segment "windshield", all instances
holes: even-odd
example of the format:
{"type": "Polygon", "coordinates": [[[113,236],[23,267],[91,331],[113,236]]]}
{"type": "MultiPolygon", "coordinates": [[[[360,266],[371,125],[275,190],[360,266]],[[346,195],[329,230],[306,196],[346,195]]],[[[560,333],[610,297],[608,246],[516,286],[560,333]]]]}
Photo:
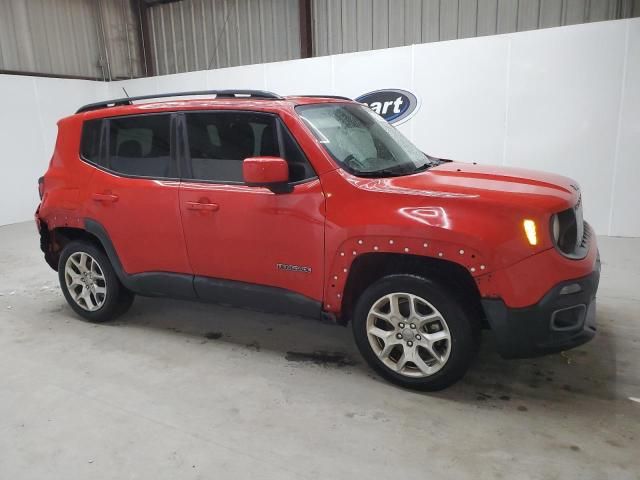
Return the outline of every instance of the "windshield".
{"type": "Polygon", "coordinates": [[[295,107],[297,111],[329,154],[347,171],[358,176],[390,176],[411,174],[438,164],[438,160],[428,156],[415,147],[410,141],[381,117],[373,112],[367,107],[357,104],[327,103],[301,106],[295,107]]]}

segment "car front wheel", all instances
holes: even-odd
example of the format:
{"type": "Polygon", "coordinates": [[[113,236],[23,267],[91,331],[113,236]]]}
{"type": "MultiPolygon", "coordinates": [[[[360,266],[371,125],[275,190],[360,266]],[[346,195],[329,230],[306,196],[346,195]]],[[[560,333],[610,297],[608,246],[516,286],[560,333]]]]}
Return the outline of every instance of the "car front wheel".
{"type": "Polygon", "coordinates": [[[473,320],[459,304],[456,298],[432,280],[412,275],[390,275],[376,282],[365,290],[356,304],[353,321],[353,331],[358,348],[370,366],[387,379],[403,387],[421,390],[433,391],[445,388],[462,378],[474,357],[478,344],[478,330],[473,320]]]}

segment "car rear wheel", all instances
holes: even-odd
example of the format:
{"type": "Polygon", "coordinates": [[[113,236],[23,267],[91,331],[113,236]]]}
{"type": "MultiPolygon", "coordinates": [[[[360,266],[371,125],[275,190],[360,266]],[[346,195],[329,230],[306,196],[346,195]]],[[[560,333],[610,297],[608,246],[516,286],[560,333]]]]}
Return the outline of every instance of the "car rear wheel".
{"type": "Polygon", "coordinates": [[[102,322],[114,319],[128,310],[134,300],[134,294],[125,288],[118,279],[105,253],[100,249],[91,243],[82,241],[73,241],[64,248],[60,256],[58,268],[60,284],[64,295],[71,308],[82,317],[93,322],[102,322]]]}
{"type": "Polygon", "coordinates": [[[363,356],[372,367],[385,378],[403,387],[421,390],[433,391],[445,388],[459,380],[466,372],[477,351],[478,341],[477,329],[472,319],[460,305],[456,298],[432,280],[411,275],[392,275],[383,278],[366,289],[357,301],[353,321],[353,331],[356,342],[363,356]]]}

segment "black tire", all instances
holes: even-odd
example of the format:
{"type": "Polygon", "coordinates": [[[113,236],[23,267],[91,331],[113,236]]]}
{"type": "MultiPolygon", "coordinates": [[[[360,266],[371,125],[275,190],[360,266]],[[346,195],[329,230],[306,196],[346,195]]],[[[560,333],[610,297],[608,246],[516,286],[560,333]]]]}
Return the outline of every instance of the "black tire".
{"type": "Polygon", "coordinates": [[[107,256],[102,249],[91,243],[79,240],[71,242],[65,246],[60,255],[58,266],[58,273],[60,285],[66,300],[72,309],[80,316],[91,322],[100,323],[112,320],[125,313],[132,305],[135,295],[121,284],[107,256]],[[70,256],[84,252],[91,256],[97,263],[102,272],[106,286],[106,291],[104,302],[97,310],[91,311],[85,309],[76,302],[69,291],[65,278],[65,267],[70,256]]]}
{"type": "MultiPolygon", "coordinates": [[[[422,391],[435,391],[443,389],[453,384],[462,378],[468,369],[477,352],[479,343],[479,322],[467,313],[458,299],[439,284],[432,280],[414,275],[398,274],[384,277],[367,288],[358,299],[354,311],[352,325],[355,341],[362,355],[369,365],[384,378],[402,387],[422,391]],[[450,336],[450,351],[448,359],[437,372],[425,377],[411,377],[393,370],[380,359],[369,342],[367,331],[367,319],[370,310],[377,301],[386,295],[399,292],[407,293],[420,297],[428,302],[439,311],[446,323],[450,336]]],[[[405,344],[393,348],[407,348],[405,344]]]]}

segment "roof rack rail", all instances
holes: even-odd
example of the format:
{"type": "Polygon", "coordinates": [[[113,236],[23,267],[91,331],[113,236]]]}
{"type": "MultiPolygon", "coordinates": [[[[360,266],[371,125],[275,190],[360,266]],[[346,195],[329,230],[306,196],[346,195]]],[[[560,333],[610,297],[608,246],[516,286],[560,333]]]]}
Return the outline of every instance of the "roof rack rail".
{"type": "Polygon", "coordinates": [[[328,98],[353,101],[351,100],[354,100],[348,97],[335,95],[298,95],[299,97],[308,98],[328,98]]]}
{"type": "Polygon", "coordinates": [[[204,90],[200,91],[179,92],[160,94],[121,98],[117,99],[93,103],[85,105],[78,109],[75,113],[80,113],[99,109],[114,106],[131,105],[133,101],[185,96],[209,96],[214,95],[218,98],[246,98],[281,100],[283,97],[271,92],[259,90],[204,90]]]}

